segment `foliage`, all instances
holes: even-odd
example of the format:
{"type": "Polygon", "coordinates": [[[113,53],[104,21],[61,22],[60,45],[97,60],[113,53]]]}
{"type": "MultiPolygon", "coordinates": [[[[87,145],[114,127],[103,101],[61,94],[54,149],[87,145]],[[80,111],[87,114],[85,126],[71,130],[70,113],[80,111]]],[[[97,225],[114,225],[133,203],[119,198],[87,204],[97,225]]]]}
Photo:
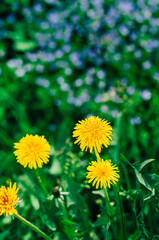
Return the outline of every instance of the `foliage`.
{"type": "MultiPolygon", "coordinates": [[[[5,185],[11,181],[16,182],[19,189],[18,196],[22,199],[17,208],[18,212],[44,231],[55,240],[61,239],[82,240],[123,239],[124,234],[128,240],[135,239],[159,239],[159,229],[158,225],[159,213],[159,170],[158,166],[159,146],[159,96],[159,75],[158,66],[159,58],[158,1],[130,0],[119,0],[113,1],[91,0],[64,1],[56,0],[2,0],[0,10],[0,58],[1,62],[0,71],[0,154],[1,161],[0,174],[0,186],[5,185]],[[113,138],[107,151],[103,148],[101,154],[104,159],[112,159],[112,162],[118,166],[120,171],[120,182],[118,186],[109,190],[110,200],[113,207],[115,223],[113,227],[110,223],[111,218],[107,213],[103,190],[97,190],[89,185],[86,179],[86,169],[90,161],[95,160],[95,155],[81,152],[78,146],[73,145],[72,132],[76,122],[91,115],[98,116],[111,122],[113,129],[113,138]],[[56,204],[52,205],[45,197],[38,184],[32,170],[28,168],[24,169],[15,159],[13,145],[27,134],[45,135],[51,146],[51,157],[49,163],[39,171],[44,183],[50,194],[56,198],[56,204]],[[124,214],[125,233],[121,232],[121,216],[118,196],[121,200],[124,214]]],[[[24,240],[41,239],[38,235],[11,217],[0,216],[0,240],[20,239],[24,240]]]]}

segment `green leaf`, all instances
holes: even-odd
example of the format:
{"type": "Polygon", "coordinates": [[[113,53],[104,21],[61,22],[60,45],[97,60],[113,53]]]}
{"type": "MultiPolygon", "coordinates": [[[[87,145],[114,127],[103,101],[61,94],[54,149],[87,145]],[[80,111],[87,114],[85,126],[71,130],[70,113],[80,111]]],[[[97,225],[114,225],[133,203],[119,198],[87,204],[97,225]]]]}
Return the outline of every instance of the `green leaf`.
{"type": "Polygon", "coordinates": [[[124,155],[120,154],[121,157],[123,161],[133,168],[135,168],[132,166],[134,165],[130,163],[124,155]]]}
{"type": "Polygon", "coordinates": [[[78,220],[80,228],[80,229],[82,232],[86,232],[85,237],[85,238],[89,239],[90,224],[89,217],[89,213],[87,204],[86,204],[84,199],[82,195],[80,194],[78,190],[80,190],[80,184],[77,183],[72,180],[71,178],[67,177],[67,181],[70,194],[69,193],[69,197],[76,206],[75,210],[76,212],[76,216],[78,216],[77,220],[78,220]]]}
{"type": "Polygon", "coordinates": [[[93,194],[98,195],[99,195],[105,198],[105,194],[103,188],[102,190],[98,190],[92,191],[93,194]]]}
{"type": "Polygon", "coordinates": [[[159,239],[159,235],[154,235],[152,239],[153,240],[158,240],[159,239]]]}
{"type": "MultiPolygon", "coordinates": [[[[86,234],[86,230],[85,232],[79,232],[81,233],[75,232],[75,234],[74,235],[78,237],[80,237],[86,234]]],[[[80,239],[82,240],[84,238],[80,239]]]]}
{"type": "Polygon", "coordinates": [[[151,191],[153,190],[153,189],[144,176],[144,175],[135,169],[134,168],[136,176],[139,182],[143,185],[148,189],[151,191]]]}
{"type": "Polygon", "coordinates": [[[149,160],[144,160],[146,161],[139,163],[141,162],[137,162],[132,165],[140,172],[144,166],[145,167],[148,163],[150,163],[156,159],[147,159],[149,160]]]}
{"type": "Polygon", "coordinates": [[[147,176],[148,180],[151,185],[151,186],[156,187],[158,184],[159,186],[159,175],[158,175],[154,173],[155,174],[147,174],[147,176]]]}
{"type": "Polygon", "coordinates": [[[51,168],[50,166],[49,173],[52,175],[57,175],[62,173],[62,168],[59,161],[55,158],[53,162],[52,163],[51,168]]]}
{"type": "Polygon", "coordinates": [[[34,207],[35,210],[39,210],[40,206],[38,198],[37,198],[32,194],[31,193],[30,198],[31,202],[33,207],[34,207]]]}
{"type": "Polygon", "coordinates": [[[153,188],[151,192],[150,192],[144,197],[144,201],[148,200],[149,199],[155,195],[155,189],[153,188]]]}
{"type": "Polygon", "coordinates": [[[64,224],[72,225],[76,225],[76,223],[68,219],[64,219],[64,224]]]}
{"type": "Polygon", "coordinates": [[[100,217],[95,221],[94,226],[97,227],[108,224],[109,223],[109,219],[108,216],[105,215],[104,217],[104,215],[100,217]]]}
{"type": "Polygon", "coordinates": [[[43,224],[44,224],[48,227],[53,231],[57,230],[58,231],[60,235],[60,239],[71,240],[73,240],[76,227],[76,223],[72,222],[74,221],[69,220],[67,214],[66,214],[62,205],[62,203],[60,204],[58,208],[55,203],[54,198],[52,201],[48,200],[40,204],[41,206],[41,212],[40,216],[42,220],[43,224]]]}
{"type": "Polygon", "coordinates": [[[143,205],[144,201],[143,199],[143,195],[142,191],[138,191],[137,190],[136,195],[134,202],[134,209],[137,217],[140,215],[143,209],[143,205]]]}
{"type": "Polygon", "coordinates": [[[30,40],[26,41],[25,40],[23,41],[19,41],[15,42],[14,47],[15,50],[24,52],[27,51],[33,50],[36,46],[36,43],[33,41],[28,41],[30,40]]]}
{"type": "Polygon", "coordinates": [[[9,233],[10,235],[9,230],[6,230],[0,233],[0,239],[3,240],[10,238],[9,237],[9,233]]]}
{"type": "Polygon", "coordinates": [[[66,221],[68,220],[66,219],[61,216],[60,215],[56,221],[56,224],[58,228],[58,230],[60,234],[61,239],[65,239],[68,240],[66,239],[73,240],[74,238],[74,234],[76,227],[75,229],[75,224],[70,223],[72,224],[70,224],[66,221]],[[67,222],[67,225],[66,223],[67,222]]]}
{"type": "Polygon", "coordinates": [[[10,224],[12,221],[13,220],[11,216],[9,215],[4,218],[2,219],[4,220],[2,220],[4,224],[10,224]]]}
{"type": "Polygon", "coordinates": [[[148,189],[148,190],[153,191],[153,186],[152,186],[144,175],[144,174],[140,172],[143,168],[145,166],[149,163],[155,160],[156,159],[150,159],[145,161],[141,163],[137,162],[133,164],[132,164],[128,161],[124,155],[121,155],[122,160],[134,169],[136,177],[137,177],[138,181],[148,189]]]}

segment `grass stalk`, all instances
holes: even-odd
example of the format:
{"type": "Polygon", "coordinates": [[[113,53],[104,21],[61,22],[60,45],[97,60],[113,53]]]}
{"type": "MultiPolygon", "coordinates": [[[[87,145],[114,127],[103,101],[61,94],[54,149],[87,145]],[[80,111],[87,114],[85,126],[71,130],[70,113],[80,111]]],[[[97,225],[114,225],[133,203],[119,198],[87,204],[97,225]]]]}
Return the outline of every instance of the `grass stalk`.
{"type": "Polygon", "coordinates": [[[39,184],[44,193],[47,199],[49,196],[49,194],[42,180],[40,175],[39,174],[39,173],[37,169],[34,169],[35,174],[39,184]]]}
{"type": "Polygon", "coordinates": [[[118,187],[116,186],[114,186],[117,197],[118,204],[120,213],[120,223],[121,235],[121,239],[123,240],[127,240],[125,226],[124,217],[123,212],[124,212],[123,210],[123,206],[119,192],[118,187]]]}
{"type": "Polygon", "coordinates": [[[51,238],[37,227],[33,224],[24,218],[20,215],[18,214],[14,214],[14,216],[20,220],[20,221],[26,225],[31,229],[36,232],[40,235],[45,239],[48,240],[53,240],[51,238]]]}
{"type": "MultiPolygon", "coordinates": [[[[108,206],[108,210],[110,218],[111,218],[111,222],[110,222],[109,226],[111,226],[112,230],[113,230],[114,236],[118,237],[117,236],[117,234],[116,225],[114,219],[112,208],[112,206],[111,206],[109,197],[108,192],[106,188],[104,188],[105,197],[106,201],[106,205],[108,206]]],[[[106,226],[107,230],[106,239],[108,239],[108,229],[110,228],[106,226]]]]}

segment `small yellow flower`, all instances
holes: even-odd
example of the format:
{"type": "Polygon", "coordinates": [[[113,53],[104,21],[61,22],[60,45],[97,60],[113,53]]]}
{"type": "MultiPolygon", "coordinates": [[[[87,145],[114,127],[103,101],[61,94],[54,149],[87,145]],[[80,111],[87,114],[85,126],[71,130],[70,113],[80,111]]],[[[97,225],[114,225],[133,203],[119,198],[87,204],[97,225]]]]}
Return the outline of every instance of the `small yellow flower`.
{"type": "Polygon", "coordinates": [[[49,160],[49,156],[50,146],[46,139],[42,136],[34,135],[36,136],[26,134],[26,136],[22,138],[19,142],[14,144],[14,148],[15,148],[18,150],[14,151],[14,153],[17,158],[17,162],[18,162],[25,167],[28,165],[28,167],[32,169],[32,168],[36,169],[37,167],[37,166],[41,168],[43,163],[45,163],[46,164],[49,160]]]}
{"type": "Polygon", "coordinates": [[[3,215],[1,214],[6,213],[6,216],[15,214],[17,213],[17,210],[14,208],[18,201],[17,193],[19,190],[19,188],[16,189],[16,184],[15,182],[12,188],[11,184],[11,182],[9,186],[9,187],[6,188],[5,186],[1,186],[0,189],[0,215],[3,215]]]}
{"type": "Polygon", "coordinates": [[[97,160],[99,161],[92,161],[88,167],[87,168],[87,174],[86,178],[89,179],[88,183],[93,182],[92,185],[94,186],[96,183],[96,189],[104,187],[105,188],[108,186],[110,189],[111,184],[115,184],[118,180],[119,176],[117,172],[119,172],[118,167],[115,166],[117,165],[113,165],[110,160],[105,160],[107,161],[101,160],[97,160]]]}
{"type": "Polygon", "coordinates": [[[90,116],[90,117],[84,120],[80,121],[76,125],[73,132],[73,137],[77,137],[77,141],[76,139],[75,144],[77,143],[79,144],[82,151],[84,151],[86,148],[86,152],[89,147],[91,153],[94,148],[97,159],[99,156],[98,152],[99,154],[101,151],[102,145],[106,146],[107,148],[109,144],[111,139],[112,132],[112,128],[108,122],[99,118],[99,117],[90,116]]]}

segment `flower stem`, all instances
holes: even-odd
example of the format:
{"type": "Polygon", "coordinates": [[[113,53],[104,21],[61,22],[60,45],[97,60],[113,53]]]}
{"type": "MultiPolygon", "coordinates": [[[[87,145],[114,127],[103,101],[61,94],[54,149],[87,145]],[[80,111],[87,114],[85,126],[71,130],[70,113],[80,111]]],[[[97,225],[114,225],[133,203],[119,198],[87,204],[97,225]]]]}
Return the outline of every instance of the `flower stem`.
{"type": "Polygon", "coordinates": [[[52,240],[52,239],[37,227],[27,220],[18,214],[14,214],[14,216],[18,218],[19,220],[25,224],[30,228],[39,234],[45,239],[48,240],[52,240]]]}
{"type": "Polygon", "coordinates": [[[43,183],[42,179],[41,178],[37,169],[34,169],[35,174],[40,186],[44,193],[47,199],[49,196],[49,194],[44,184],[43,183]]]}
{"type": "Polygon", "coordinates": [[[106,226],[106,236],[105,240],[109,240],[109,238],[108,231],[110,226],[110,222],[108,222],[108,224],[106,226]]]}
{"type": "Polygon", "coordinates": [[[97,158],[97,160],[99,160],[100,162],[101,159],[96,147],[93,149],[95,150],[95,154],[97,158]]]}
{"type": "Polygon", "coordinates": [[[126,234],[125,228],[124,225],[125,227],[124,220],[123,211],[123,207],[121,199],[119,194],[119,190],[117,186],[114,186],[115,189],[117,194],[118,202],[120,210],[120,214],[121,222],[120,220],[121,228],[121,238],[122,240],[126,240],[127,239],[126,234]]]}
{"type": "Polygon", "coordinates": [[[109,209],[109,212],[112,218],[112,208],[110,204],[110,201],[108,193],[106,188],[104,188],[105,196],[107,205],[109,209]]]}
{"type": "MultiPolygon", "coordinates": [[[[110,205],[110,201],[108,193],[106,188],[104,188],[105,195],[106,201],[107,207],[108,205],[108,211],[110,215],[111,219],[110,223],[111,223],[112,230],[114,234],[114,236],[116,236],[115,240],[116,239],[118,238],[116,229],[116,225],[114,219],[113,213],[112,210],[112,206],[110,205]]],[[[108,237],[107,235],[106,240],[108,237]]]]}

